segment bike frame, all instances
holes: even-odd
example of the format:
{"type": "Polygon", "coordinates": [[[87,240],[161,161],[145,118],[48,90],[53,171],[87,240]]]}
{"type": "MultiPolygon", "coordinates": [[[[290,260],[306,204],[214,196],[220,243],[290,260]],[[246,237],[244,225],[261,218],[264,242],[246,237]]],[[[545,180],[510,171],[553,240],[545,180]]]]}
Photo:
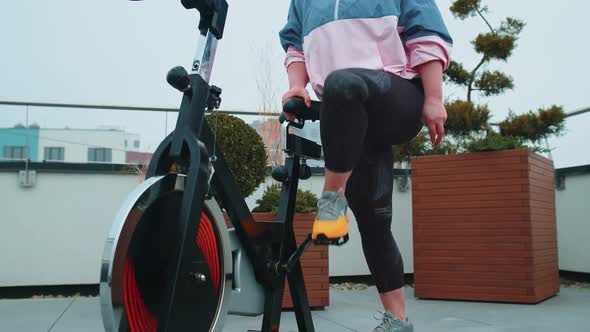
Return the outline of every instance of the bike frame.
{"type": "Polygon", "coordinates": [[[293,222],[296,195],[301,166],[301,155],[297,152],[298,142],[290,142],[295,147],[285,163],[287,177],[283,183],[277,221],[272,223],[255,221],[229,169],[222,152],[216,144],[214,134],[205,118],[206,111],[218,107],[220,90],[208,84],[215,56],[218,40],[222,37],[228,6],[226,0],[181,0],[184,7],[198,9],[201,15],[198,46],[192,66],[192,71],[188,76],[190,84],[184,91],[176,128],[156,149],[145,179],[168,174],[174,164],[180,162],[188,164],[188,168],[180,215],[175,232],[180,240],[176,245],[170,271],[165,271],[171,280],[165,286],[164,310],[159,313],[159,331],[167,331],[175,315],[172,309],[180,306],[187,301],[177,285],[192,272],[191,261],[194,255],[186,244],[195,239],[195,232],[199,230],[200,216],[206,200],[213,192],[227,212],[241,245],[252,263],[257,281],[265,288],[265,304],[262,328],[263,332],[278,331],[280,321],[285,280],[288,280],[299,331],[314,331],[312,319],[299,258],[307,246],[298,249],[293,231],[293,222]],[[210,156],[208,151],[216,151],[216,156],[210,156]]]}

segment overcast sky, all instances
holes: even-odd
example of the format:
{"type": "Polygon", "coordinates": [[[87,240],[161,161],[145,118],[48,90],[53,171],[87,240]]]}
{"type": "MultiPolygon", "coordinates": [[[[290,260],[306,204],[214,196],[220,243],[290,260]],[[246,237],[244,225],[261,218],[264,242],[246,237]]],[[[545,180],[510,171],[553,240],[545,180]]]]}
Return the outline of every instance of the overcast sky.
{"type": "MultiPolygon", "coordinates": [[[[147,0],[139,3],[121,0],[82,1],[76,0],[50,1],[0,1],[0,100],[166,107],[177,107],[181,96],[165,83],[167,69],[177,65],[190,66],[195,47],[197,16],[195,11],[186,11],[178,1],[147,0]]],[[[588,84],[590,68],[585,62],[590,52],[587,40],[590,30],[587,24],[590,3],[583,0],[564,0],[559,3],[560,12],[547,1],[529,0],[483,0],[491,9],[490,18],[494,25],[508,15],[526,20],[527,26],[509,63],[493,63],[489,68],[505,70],[513,76],[517,88],[503,96],[491,98],[476,98],[480,102],[488,103],[493,112],[493,121],[503,120],[510,110],[520,113],[554,104],[562,105],[567,111],[590,107],[588,84]]],[[[220,43],[211,82],[223,88],[223,109],[257,111],[260,102],[256,81],[265,60],[272,64],[272,78],[280,95],[286,87],[286,76],[283,67],[283,53],[277,38],[286,18],[289,0],[229,0],[230,7],[225,37],[220,43]]],[[[170,130],[175,118],[170,115],[166,129],[164,114],[131,112],[46,110],[29,108],[29,122],[37,122],[43,127],[71,127],[94,128],[102,125],[115,126],[141,134],[146,148],[153,150],[165,132],[170,130]]],[[[566,136],[550,140],[556,167],[590,164],[590,150],[585,142],[590,142],[590,113],[568,120],[566,136]]],[[[452,0],[437,0],[455,42],[453,58],[471,67],[479,60],[470,43],[477,33],[486,30],[485,24],[475,18],[463,22],[453,18],[448,9],[452,0]]],[[[24,108],[0,106],[0,127],[8,127],[25,120],[24,108]]],[[[447,86],[446,93],[449,98],[465,96],[464,91],[447,86]]]]}

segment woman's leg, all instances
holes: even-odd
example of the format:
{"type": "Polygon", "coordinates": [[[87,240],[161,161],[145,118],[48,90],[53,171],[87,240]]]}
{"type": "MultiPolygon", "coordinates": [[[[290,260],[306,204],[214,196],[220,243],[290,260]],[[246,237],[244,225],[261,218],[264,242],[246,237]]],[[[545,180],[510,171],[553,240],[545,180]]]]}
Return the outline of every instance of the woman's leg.
{"type": "Polygon", "coordinates": [[[393,154],[391,146],[385,146],[381,150],[373,151],[366,150],[347,184],[346,196],[351,209],[356,217],[364,253],[369,269],[375,281],[384,309],[392,313],[403,321],[406,317],[404,291],[403,293],[404,275],[403,262],[401,254],[394,239],[391,229],[392,213],[393,178],[393,154]]]}
{"type": "Polygon", "coordinates": [[[352,171],[360,156],[368,125],[368,117],[365,107],[365,103],[368,97],[368,88],[364,80],[351,70],[340,70],[332,73],[325,81],[320,123],[321,129],[321,136],[326,170],[324,191],[335,192],[344,189],[352,171]]]}
{"type": "Polygon", "coordinates": [[[393,180],[393,156],[392,145],[405,142],[416,136],[422,127],[421,116],[424,97],[421,84],[417,81],[409,81],[384,72],[359,69],[352,69],[334,73],[340,82],[356,82],[358,93],[346,93],[354,99],[339,103],[340,108],[349,111],[340,113],[328,104],[322,111],[328,109],[332,111],[322,124],[322,136],[327,168],[342,173],[353,169],[346,186],[346,196],[348,203],[356,217],[362,240],[363,250],[370,270],[375,280],[384,309],[392,313],[403,321],[406,317],[404,293],[403,289],[404,275],[402,258],[391,231],[393,180]],[[358,99],[363,100],[362,107],[358,106],[358,99]],[[358,141],[364,136],[362,144],[358,141]],[[355,105],[354,109],[346,107],[355,105]]]}
{"type": "MultiPolygon", "coordinates": [[[[344,188],[352,172],[351,171],[340,173],[332,171],[325,167],[325,182],[323,192],[338,192],[339,190],[344,188]]],[[[344,192],[341,193],[344,195],[344,192]]]]}
{"type": "Polygon", "coordinates": [[[422,127],[421,118],[423,99],[423,91],[421,85],[381,71],[354,68],[334,71],[327,78],[325,82],[320,122],[326,172],[324,191],[336,191],[344,189],[353,169],[358,162],[363,149],[363,145],[367,139],[375,139],[394,144],[404,142],[414,137],[422,127]]]}
{"type": "Polygon", "coordinates": [[[318,240],[323,238],[331,243],[342,244],[348,234],[348,205],[344,196],[345,187],[353,169],[359,160],[367,133],[368,125],[368,117],[365,104],[369,94],[368,88],[364,80],[355,73],[347,70],[339,70],[329,75],[325,82],[321,114],[320,119],[321,135],[325,164],[325,183],[323,193],[319,200],[317,213],[312,232],[312,239],[318,240]]]}
{"type": "Polygon", "coordinates": [[[404,289],[402,286],[401,288],[391,291],[379,294],[384,309],[390,312],[403,321],[407,320],[406,319],[406,307],[404,289]]]}

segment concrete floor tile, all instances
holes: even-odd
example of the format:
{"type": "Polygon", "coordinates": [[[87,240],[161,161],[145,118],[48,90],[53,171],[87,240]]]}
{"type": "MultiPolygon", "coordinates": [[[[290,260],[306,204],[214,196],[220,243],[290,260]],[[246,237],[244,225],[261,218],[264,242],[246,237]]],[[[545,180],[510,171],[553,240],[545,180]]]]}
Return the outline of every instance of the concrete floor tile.
{"type": "Polygon", "coordinates": [[[5,332],[18,332],[22,331],[31,332],[47,332],[64,312],[68,306],[72,303],[73,299],[39,299],[35,300],[0,300],[0,331],[5,332]]]}
{"type": "Polygon", "coordinates": [[[99,298],[77,298],[55,325],[51,332],[77,332],[81,331],[88,332],[104,332],[100,310],[100,305],[99,298]]]}
{"type": "MultiPolygon", "coordinates": [[[[590,319],[590,290],[582,289],[563,289],[560,295],[536,305],[530,305],[453,301],[425,300],[415,299],[411,288],[406,288],[408,315],[418,332],[552,332],[556,331],[573,332],[587,332],[590,319]]],[[[0,332],[35,332],[39,331],[64,332],[103,332],[103,327],[98,298],[0,300],[0,332]]],[[[327,309],[313,312],[315,330],[319,332],[371,331],[380,322],[373,317],[381,308],[376,289],[371,288],[364,290],[330,290],[330,305],[327,309]]],[[[249,329],[260,330],[262,317],[253,318],[233,316],[229,316],[226,320],[224,332],[244,332],[249,329]]],[[[295,316],[293,312],[284,312],[281,317],[281,331],[297,331],[295,316]]]]}

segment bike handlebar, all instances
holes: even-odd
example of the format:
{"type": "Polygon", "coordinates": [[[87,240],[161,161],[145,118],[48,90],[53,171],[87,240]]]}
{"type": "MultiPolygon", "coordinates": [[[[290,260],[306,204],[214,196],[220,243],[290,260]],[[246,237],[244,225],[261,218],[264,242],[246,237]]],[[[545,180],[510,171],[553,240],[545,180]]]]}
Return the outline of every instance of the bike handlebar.
{"type": "Polygon", "coordinates": [[[287,120],[286,113],[292,114],[298,119],[304,121],[306,120],[317,121],[320,119],[320,109],[321,103],[317,101],[312,101],[311,107],[307,107],[304,100],[298,97],[296,97],[287,100],[283,106],[283,111],[280,116],[279,121],[282,123],[287,120]]]}
{"type": "MultiPolygon", "coordinates": [[[[183,7],[187,9],[195,9],[199,11],[200,15],[199,30],[203,36],[206,36],[209,30],[218,40],[222,39],[225,25],[228,8],[228,4],[226,0],[180,0],[183,7]]],[[[142,0],[128,0],[131,1],[144,1],[142,0]]]]}

